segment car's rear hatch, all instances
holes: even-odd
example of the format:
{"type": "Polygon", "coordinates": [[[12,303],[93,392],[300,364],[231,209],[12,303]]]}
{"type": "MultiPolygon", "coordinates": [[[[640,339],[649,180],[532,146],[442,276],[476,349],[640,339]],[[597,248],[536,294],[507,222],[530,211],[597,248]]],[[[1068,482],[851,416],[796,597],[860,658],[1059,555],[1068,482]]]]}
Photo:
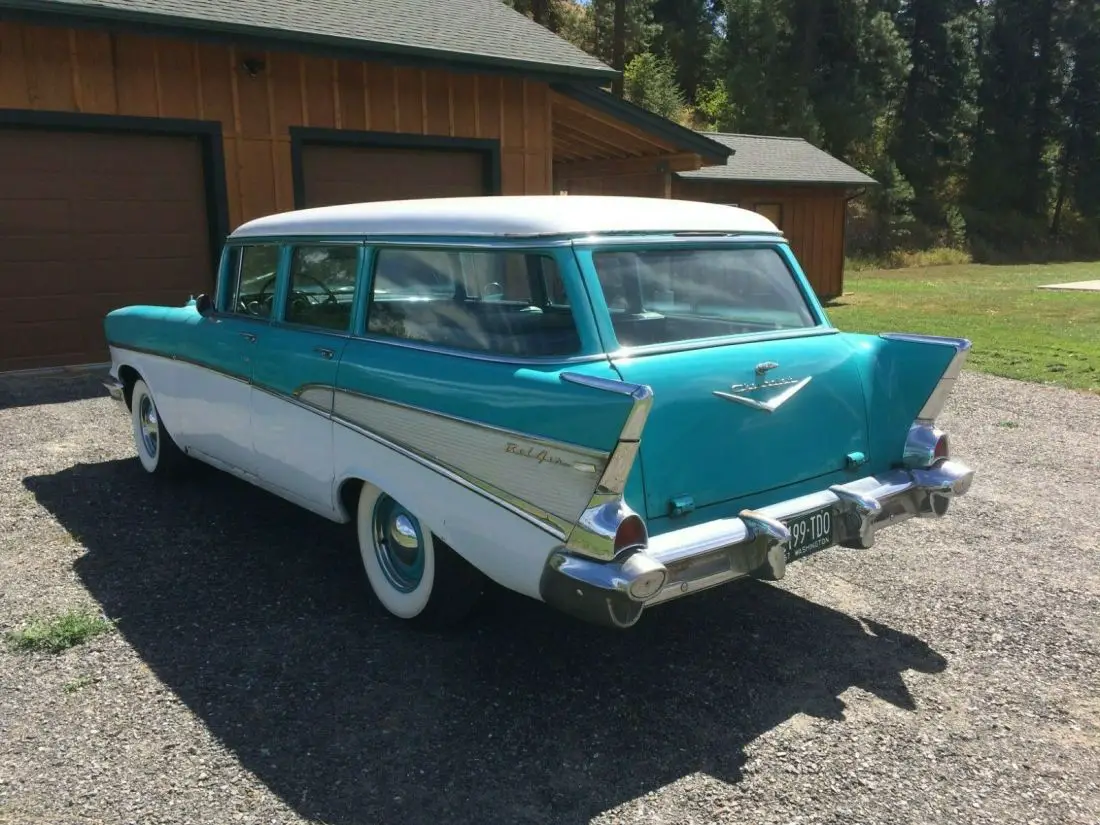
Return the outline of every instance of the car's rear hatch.
{"type": "Polygon", "coordinates": [[[648,385],[654,390],[653,406],[642,437],[641,456],[648,518],[666,517],[674,506],[685,501],[698,508],[793,485],[842,471],[868,455],[868,432],[862,381],[851,348],[840,334],[814,334],[792,338],[781,338],[613,360],[624,381],[648,385]]]}

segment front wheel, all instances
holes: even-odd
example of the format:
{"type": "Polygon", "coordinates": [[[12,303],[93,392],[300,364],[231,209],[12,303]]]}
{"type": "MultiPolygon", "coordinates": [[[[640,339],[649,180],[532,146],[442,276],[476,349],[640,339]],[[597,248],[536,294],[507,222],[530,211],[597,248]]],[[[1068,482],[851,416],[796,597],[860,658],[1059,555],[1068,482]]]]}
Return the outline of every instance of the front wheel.
{"type": "Polygon", "coordinates": [[[393,616],[425,629],[441,629],[458,623],[470,613],[484,590],[483,575],[444,543],[414,514],[390,496],[372,485],[364,484],[359,499],[357,515],[358,542],[363,565],[372,590],[379,602],[393,616]]]}
{"type": "Polygon", "coordinates": [[[133,386],[131,394],[131,407],[133,436],[138,457],[146,472],[156,475],[171,475],[178,471],[186,462],[186,456],[178,447],[161,421],[152,393],[144,380],[138,379],[133,386]]]}

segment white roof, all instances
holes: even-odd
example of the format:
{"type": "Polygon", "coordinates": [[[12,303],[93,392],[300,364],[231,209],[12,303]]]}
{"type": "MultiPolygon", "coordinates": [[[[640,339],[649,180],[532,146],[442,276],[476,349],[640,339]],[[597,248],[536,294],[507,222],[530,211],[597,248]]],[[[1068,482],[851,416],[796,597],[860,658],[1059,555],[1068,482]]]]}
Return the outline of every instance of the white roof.
{"type": "Polygon", "coordinates": [[[740,208],[702,202],[670,199],[603,196],[486,196],[375,202],[321,207],[276,214],[247,222],[231,233],[232,238],[298,235],[341,236],[451,236],[516,237],[580,235],[635,232],[647,233],[703,232],[754,233],[779,233],[777,226],[760,214],[740,208]]]}

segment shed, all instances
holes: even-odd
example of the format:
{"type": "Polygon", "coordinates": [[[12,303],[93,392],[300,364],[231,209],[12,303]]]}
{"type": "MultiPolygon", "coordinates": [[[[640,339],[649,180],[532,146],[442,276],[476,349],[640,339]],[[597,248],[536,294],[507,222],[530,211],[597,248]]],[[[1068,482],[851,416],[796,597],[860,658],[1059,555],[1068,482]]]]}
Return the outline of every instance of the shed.
{"type": "Polygon", "coordinates": [[[703,133],[727,146],[733,153],[725,164],[675,172],[671,184],[671,197],[735,205],[762,213],[778,225],[788,238],[818,296],[825,300],[842,294],[847,203],[868,187],[878,185],[874,179],[800,138],[721,133],[703,133]]]}
{"type": "Polygon", "coordinates": [[[114,307],[134,303],[177,303],[212,286],[215,263],[228,230],[251,218],[294,208],[343,202],[474,194],[551,194],[555,177],[599,173],[628,186],[633,176],[697,169],[702,164],[724,163],[731,151],[724,144],[618,101],[602,89],[615,74],[610,68],[496,0],[31,0],[0,0],[0,318],[0,371],[103,362],[107,357],[101,318],[114,307]]]}

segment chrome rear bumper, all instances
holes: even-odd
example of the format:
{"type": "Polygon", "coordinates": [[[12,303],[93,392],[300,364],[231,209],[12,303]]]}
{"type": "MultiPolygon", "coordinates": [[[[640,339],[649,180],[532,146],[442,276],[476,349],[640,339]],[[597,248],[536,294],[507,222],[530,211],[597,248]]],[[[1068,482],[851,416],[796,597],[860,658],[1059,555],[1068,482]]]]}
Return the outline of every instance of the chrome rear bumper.
{"type": "Polygon", "coordinates": [[[959,462],[947,461],[928,469],[897,469],[751,511],[743,510],[738,518],[721,519],[651,537],[647,548],[608,563],[585,558],[560,549],[551,554],[541,578],[540,591],[544,602],[584,620],[607,626],[626,628],[637,622],[645,608],[750,575],[773,580],[783,579],[788,561],[786,543],[791,535],[782,521],[826,507],[833,508],[838,545],[865,548],[872,546],[876,531],[914,517],[943,517],[954,497],[966,494],[972,484],[973,470],[959,462]],[[642,576],[649,576],[664,569],[665,582],[655,594],[641,601],[630,596],[630,585],[642,576]]]}

